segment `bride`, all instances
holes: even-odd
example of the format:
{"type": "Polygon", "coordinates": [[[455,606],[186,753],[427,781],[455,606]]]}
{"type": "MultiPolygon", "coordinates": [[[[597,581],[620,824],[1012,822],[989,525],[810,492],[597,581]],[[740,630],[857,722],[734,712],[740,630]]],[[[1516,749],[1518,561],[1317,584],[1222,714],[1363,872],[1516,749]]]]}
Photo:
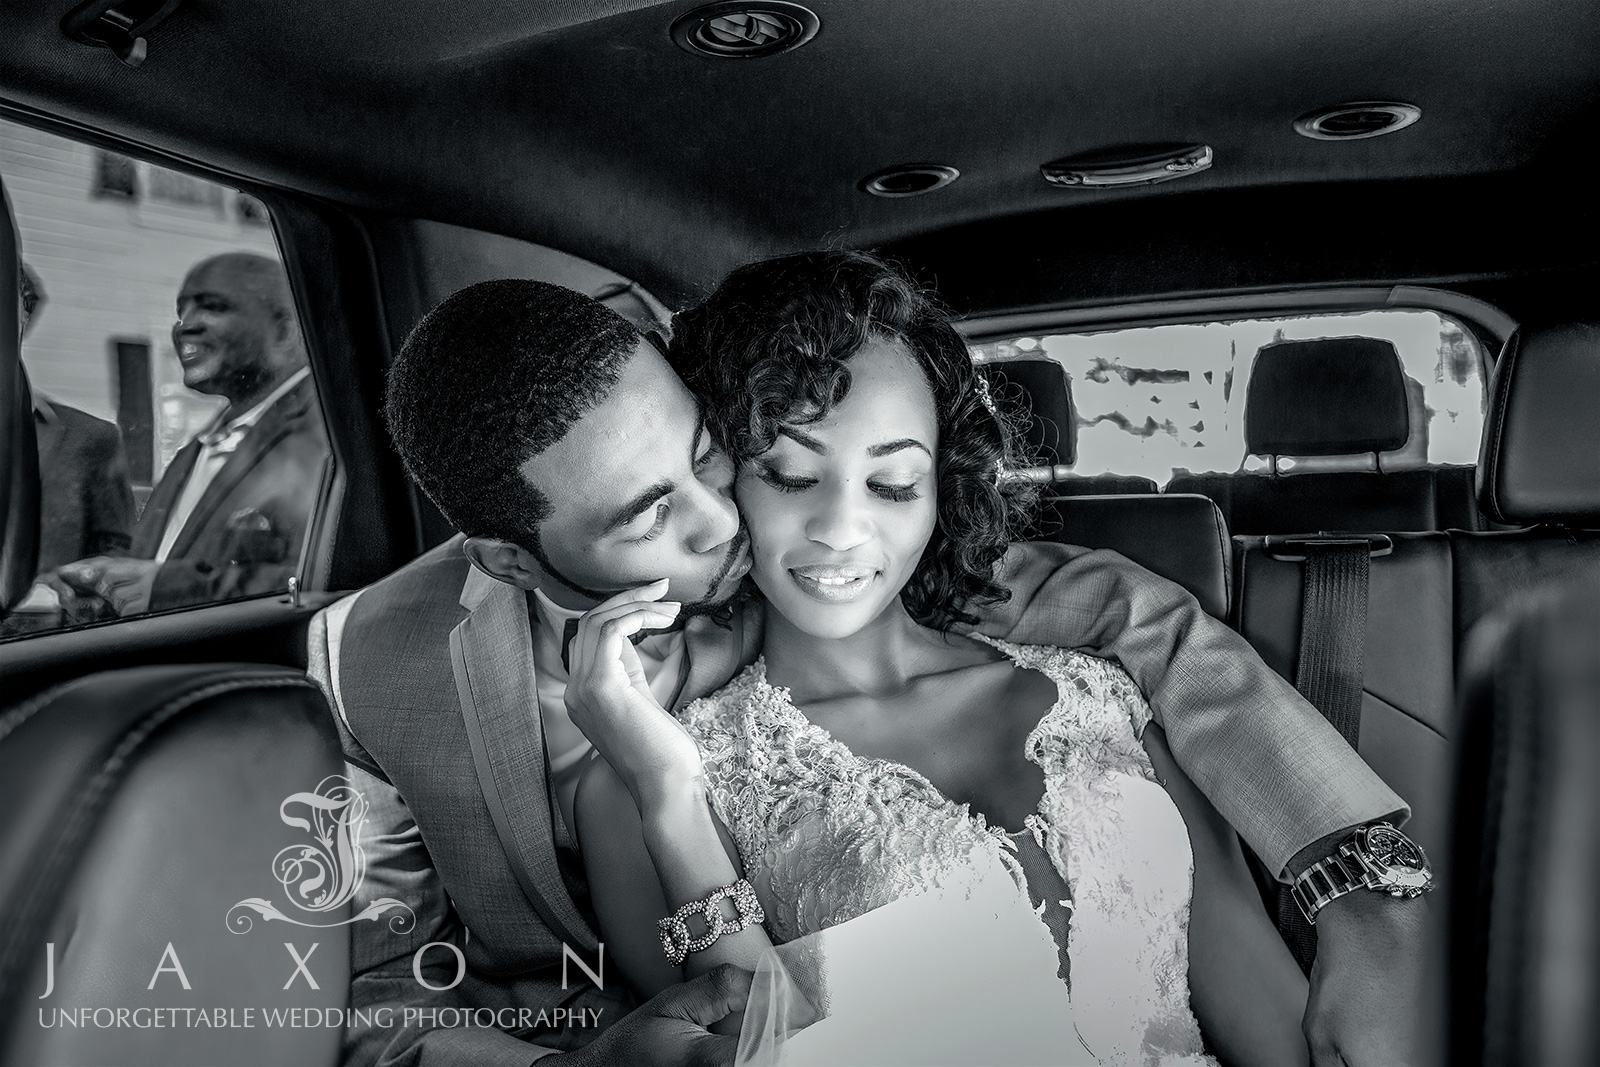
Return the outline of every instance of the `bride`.
{"type": "Polygon", "coordinates": [[[735,493],[750,534],[753,583],[767,605],[759,659],[720,691],[671,718],[653,699],[627,637],[677,622],[662,583],[615,597],[586,617],[571,650],[574,717],[625,765],[593,763],[577,790],[576,827],[598,920],[611,958],[643,996],[727,962],[757,971],[739,1042],[745,1063],[1070,1063],[1305,1062],[1300,1026],[1307,986],[1263,912],[1232,832],[1174,764],[1137,686],[1118,664],[1067,649],[1014,645],[960,633],[978,607],[1005,597],[995,578],[1011,536],[1026,527],[1029,493],[1008,493],[999,473],[1019,461],[1010,421],[948,321],[902,273],[863,253],[827,252],[788,257],[736,272],[681,328],[686,380],[705,400],[707,421],[740,465],[735,493]]]}

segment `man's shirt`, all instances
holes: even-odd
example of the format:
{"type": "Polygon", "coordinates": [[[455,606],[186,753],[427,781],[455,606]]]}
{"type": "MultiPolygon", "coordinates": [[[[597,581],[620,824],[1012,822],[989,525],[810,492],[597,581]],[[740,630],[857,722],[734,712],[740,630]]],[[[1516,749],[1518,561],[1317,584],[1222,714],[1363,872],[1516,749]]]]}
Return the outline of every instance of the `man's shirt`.
{"type": "MultiPolygon", "coordinates": [[[[539,590],[533,592],[536,623],[533,640],[539,708],[542,718],[551,782],[566,828],[573,827],[573,801],[577,783],[594,750],[588,739],[569,717],[564,700],[569,674],[563,660],[567,621],[579,619],[585,612],[557,606],[539,590]]],[[[682,630],[647,637],[635,646],[652,693],[663,707],[670,707],[682,679],[686,661],[686,643],[682,630]]]]}
{"type": "Polygon", "coordinates": [[[158,548],[153,558],[159,562],[164,562],[205,492],[248,433],[275,403],[284,397],[309,375],[309,367],[304,367],[291,375],[260,402],[244,413],[224,423],[225,408],[197,437],[200,450],[181,493],[168,517],[158,548]]]}

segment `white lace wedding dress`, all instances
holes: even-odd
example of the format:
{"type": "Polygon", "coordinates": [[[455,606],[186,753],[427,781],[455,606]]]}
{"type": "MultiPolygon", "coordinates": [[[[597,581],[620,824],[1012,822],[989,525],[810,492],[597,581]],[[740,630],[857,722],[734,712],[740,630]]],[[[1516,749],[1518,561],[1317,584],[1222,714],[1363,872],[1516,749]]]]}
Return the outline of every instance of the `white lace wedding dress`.
{"type": "Polygon", "coordinates": [[[1132,679],[1115,663],[1062,649],[991,642],[1021,667],[1039,670],[1055,680],[1059,697],[1026,739],[1026,757],[1043,769],[1046,790],[1028,827],[1071,893],[1067,954],[1070,989],[1058,974],[1057,944],[1028,901],[1022,870],[1006,832],[942,795],[924,776],[902,764],[857,756],[794,707],[787,690],[769,685],[759,660],[720,691],[685,708],[681,719],[702,748],[712,805],[736,841],[745,874],[770,906],[765,926],[778,948],[760,969],[741,1037],[740,1061],[821,1064],[1041,1063],[1158,1064],[1208,1063],[1188,996],[1187,930],[1193,864],[1185,827],[1136,737],[1152,714],[1132,679]]]}

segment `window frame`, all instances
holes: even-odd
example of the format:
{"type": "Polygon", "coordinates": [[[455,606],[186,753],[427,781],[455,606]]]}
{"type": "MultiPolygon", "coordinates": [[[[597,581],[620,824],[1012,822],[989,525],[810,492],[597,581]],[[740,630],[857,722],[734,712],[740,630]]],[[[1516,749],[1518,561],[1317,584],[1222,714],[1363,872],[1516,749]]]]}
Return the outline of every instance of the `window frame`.
{"type": "Polygon", "coordinates": [[[1256,291],[1043,310],[971,315],[954,324],[965,340],[972,346],[1029,335],[1092,333],[1154,326],[1214,323],[1263,318],[1278,318],[1392,310],[1425,310],[1447,315],[1473,331],[1480,351],[1480,370],[1486,389],[1496,358],[1519,324],[1500,309],[1480,299],[1446,289],[1412,285],[1387,285],[1256,291]]]}
{"type": "Polygon", "coordinates": [[[304,201],[303,194],[269,185],[227,170],[117,136],[91,126],[10,101],[0,100],[0,118],[83,145],[197,178],[255,198],[267,209],[267,227],[286,271],[316,393],[317,407],[328,443],[328,453],[290,592],[274,591],[174,607],[121,618],[107,619],[0,637],[0,646],[219,608],[223,606],[277,601],[298,609],[305,595],[327,591],[336,532],[341,524],[348,481],[346,448],[335,429],[341,423],[332,416],[329,365],[321,332],[308,328],[311,321],[308,278],[295,252],[295,242],[281,218],[281,209],[304,201]]]}
{"type": "Polygon", "coordinates": [[[1099,333],[1177,325],[1195,325],[1238,322],[1247,320],[1313,317],[1388,311],[1428,311],[1460,323],[1472,336],[1478,352],[1478,371],[1487,397],[1495,360],[1518,326],[1517,321],[1497,307],[1475,297],[1435,287],[1408,285],[1387,285],[1265,290],[1039,310],[970,315],[954,324],[969,347],[1007,341],[1021,337],[1099,333]]]}

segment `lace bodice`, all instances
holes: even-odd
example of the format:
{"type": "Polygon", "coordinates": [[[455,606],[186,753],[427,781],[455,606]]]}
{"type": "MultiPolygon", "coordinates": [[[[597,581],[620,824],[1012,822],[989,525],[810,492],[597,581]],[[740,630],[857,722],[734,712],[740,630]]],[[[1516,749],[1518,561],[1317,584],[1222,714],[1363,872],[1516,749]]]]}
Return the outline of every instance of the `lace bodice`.
{"type": "MultiPolygon", "coordinates": [[[[1021,667],[1039,670],[1055,682],[1059,698],[1026,738],[1026,757],[1044,771],[1045,791],[1030,827],[1073,896],[1068,948],[1073,1016],[1084,1042],[1102,1063],[1181,1062],[1201,1052],[1200,1032],[1187,1003],[1187,928],[1192,864],[1185,827],[1137,738],[1152,714],[1133,680],[1113,662],[1062,649],[989,641],[1021,667]]],[[[769,685],[760,659],[717,693],[687,706],[681,718],[702,749],[711,802],[735,840],[745,872],[766,903],[768,934],[780,943],[853,919],[905,895],[969,884],[991,863],[1004,863],[1022,880],[1004,831],[939,792],[922,774],[897,762],[858,756],[796,708],[785,689],[769,685]]]]}

